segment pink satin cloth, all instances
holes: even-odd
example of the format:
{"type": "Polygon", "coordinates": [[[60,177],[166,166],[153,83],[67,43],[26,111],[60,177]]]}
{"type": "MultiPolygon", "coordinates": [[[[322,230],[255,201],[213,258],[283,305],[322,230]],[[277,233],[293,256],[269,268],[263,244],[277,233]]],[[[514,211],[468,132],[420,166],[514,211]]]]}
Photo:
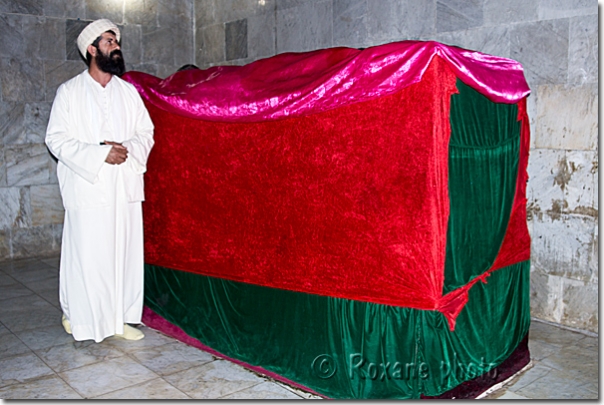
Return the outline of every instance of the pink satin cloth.
{"type": "Polygon", "coordinates": [[[191,118],[219,122],[257,122],[309,115],[388,95],[420,81],[424,73],[435,56],[442,58],[460,80],[493,101],[501,103],[516,103],[530,93],[521,64],[513,60],[484,54],[431,41],[402,41],[372,47],[362,50],[340,47],[301,53],[284,53],[242,66],[218,66],[204,70],[196,69],[177,72],[163,80],[151,75],[135,71],[126,73],[123,78],[136,86],[144,99],[165,111],[191,118]]]}

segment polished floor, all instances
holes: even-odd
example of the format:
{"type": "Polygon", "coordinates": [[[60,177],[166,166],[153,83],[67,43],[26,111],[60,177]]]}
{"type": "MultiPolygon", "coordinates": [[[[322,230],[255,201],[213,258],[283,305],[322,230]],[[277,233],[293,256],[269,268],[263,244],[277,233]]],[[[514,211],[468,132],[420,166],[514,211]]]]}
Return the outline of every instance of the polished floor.
{"type": "MultiPolygon", "coordinates": [[[[229,362],[212,356],[143,326],[146,337],[139,341],[126,341],[113,336],[96,345],[93,341],[77,342],[64,332],[60,322],[61,314],[58,299],[58,257],[9,261],[0,263],[0,398],[7,399],[276,399],[299,399],[316,397],[256,374],[229,362]]],[[[598,338],[533,320],[530,332],[531,367],[485,398],[491,399],[598,399],[598,338]]]]}

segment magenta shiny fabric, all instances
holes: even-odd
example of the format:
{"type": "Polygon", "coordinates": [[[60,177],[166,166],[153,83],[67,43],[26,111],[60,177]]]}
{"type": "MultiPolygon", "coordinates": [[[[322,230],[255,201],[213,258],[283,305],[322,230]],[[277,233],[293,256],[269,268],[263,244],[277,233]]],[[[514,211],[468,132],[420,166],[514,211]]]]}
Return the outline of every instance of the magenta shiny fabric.
{"type": "Polygon", "coordinates": [[[516,103],[529,94],[530,90],[524,76],[521,64],[512,60],[445,45],[434,41],[401,41],[372,47],[362,50],[340,47],[301,53],[284,53],[243,66],[220,66],[202,70],[188,70],[177,72],[163,80],[141,72],[127,72],[123,78],[136,86],[144,99],[163,110],[190,118],[221,122],[257,122],[309,115],[391,94],[419,81],[435,55],[442,58],[460,80],[493,101],[503,103],[516,103]]]}

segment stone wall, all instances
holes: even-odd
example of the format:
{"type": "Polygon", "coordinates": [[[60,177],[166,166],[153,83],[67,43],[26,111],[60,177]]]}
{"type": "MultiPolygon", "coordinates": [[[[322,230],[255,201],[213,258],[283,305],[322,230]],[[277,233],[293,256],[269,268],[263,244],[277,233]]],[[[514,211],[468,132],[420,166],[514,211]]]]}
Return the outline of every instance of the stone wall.
{"type": "Polygon", "coordinates": [[[56,90],[61,83],[83,71],[87,67],[76,49],[75,40],[80,31],[88,22],[100,18],[111,18],[122,30],[122,48],[128,69],[134,69],[164,77],[172,73],[182,64],[194,63],[194,4],[192,0],[0,0],[0,117],[0,259],[25,257],[58,253],[60,246],[62,230],[63,210],[56,177],[56,164],[44,144],[45,131],[56,90]]]}
{"type": "Polygon", "coordinates": [[[598,321],[598,128],[597,124],[598,18],[597,2],[583,0],[157,0],[0,0],[0,202],[0,258],[21,257],[58,252],[63,212],[56,182],[55,165],[43,143],[46,124],[57,85],[85,69],[73,42],[86,21],[107,16],[123,28],[123,51],[129,68],[165,77],[184,64],[195,63],[203,69],[215,65],[242,64],[287,51],[305,51],[334,46],[364,47],[406,39],[434,40],[518,60],[523,64],[532,93],[528,100],[532,134],[529,168],[529,226],[533,239],[531,301],[533,316],[595,333],[598,321]]]}

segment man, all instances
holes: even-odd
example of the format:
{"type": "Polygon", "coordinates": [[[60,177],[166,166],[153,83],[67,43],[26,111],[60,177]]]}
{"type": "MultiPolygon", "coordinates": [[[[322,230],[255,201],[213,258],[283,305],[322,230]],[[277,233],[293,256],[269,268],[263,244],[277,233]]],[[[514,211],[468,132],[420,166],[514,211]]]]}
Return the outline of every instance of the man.
{"type": "Polygon", "coordinates": [[[143,296],[143,232],[141,203],[144,199],[143,174],[146,170],[147,158],[154,143],[153,134],[154,126],[135,87],[117,77],[126,71],[119,43],[121,30],[109,20],[102,19],[93,22],[83,29],[77,40],[78,49],[87,61],[88,69],[59,87],[52,108],[46,136],[46,144],[58,161],[57,173],[65,212],[60,267],[60,302],[63,313],[62,323],[66,331],[79,341],[92,339],[97,342],[114,335],[133,341],[145,337],[140,330],[127,324],[141,323],[143,296]]]}

